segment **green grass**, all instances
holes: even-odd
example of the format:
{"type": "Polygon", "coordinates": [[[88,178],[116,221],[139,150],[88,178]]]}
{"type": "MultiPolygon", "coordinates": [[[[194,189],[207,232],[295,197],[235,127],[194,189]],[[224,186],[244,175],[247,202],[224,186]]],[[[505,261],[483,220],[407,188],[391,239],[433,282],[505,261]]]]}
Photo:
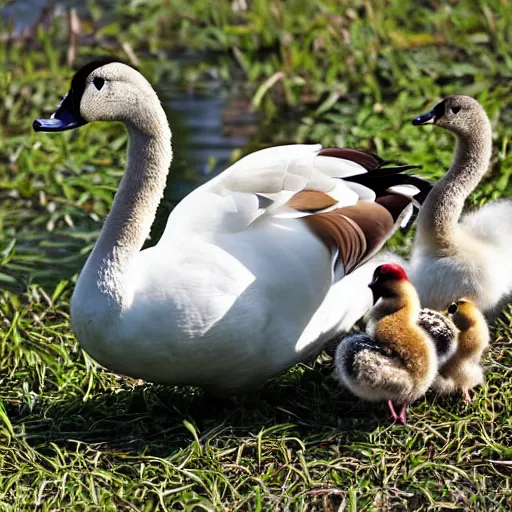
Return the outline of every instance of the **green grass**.
{"type": "MultiPolygon", "coordinates": [[[[69,327],[69,302],[77,276],[109,210],[125,161],[126,134],[120,125],[95,125],[60,135],[35,134],[30,128],[32,119],[50,113],[67,87],[71,71],[60,65],[64,54],[52,45],[55,33],[40,33],[40,50],[28,52],[16,46],[0,53],[0,181],[0,483],[0,511],[302,510],[510,510],[512,491],[512,306],[507,306],[492,327],[492,346],[485,358],[487,383],[476,391],[474,403],[465,406],[458,397],[441,399],[430,393],[411,407],[408,428],[389,425],[384,405],[358,402],[332,378],[332,359],[325,353],[312,365],[298,365],[254,395],[223,400],[206,395],[198,389],[157,386],[117,376],[99,367],[81,351],[69,327]]],[[[512,73],[509,2],[445,2],[437,9],[396,0],[362,4],[324,0],[302,11],[295,4],[271,13],[256,1],[250,13],[233,14],[227,3],[214,10],[209,2],[164,2],[166,17],[151,1],[140,21],[122,35],[140,50],[145,40],[154,51],[174,52],[187,45],[204,56],[180,78],[175,65],[147,58],[142,68],[153,81],[173,79],[194,83],[204,70],[214,67],[228,79],[234,74],[234,62],[242,62],[247,82],[264,114],[259,133],[244,152],[271,144],[318,141],[326,145],[357,146],[380,152],[383,157],[423,165],[422,173],[434,179],[442,175],[450,161],[454,139],[440,129],[411,127],[410,120],[447,93],[458,91],[475,95],[488,109],[495,131],[492,170],[471,198],[472,205],[512,194],[510,79],[512,73]],[[268,91],[262,84],[276,71],[285,70],[286,78],[268,91]],[[339,26],[348,30],[351,44],[339,44],[344,36],[339,26]],[[160,30],[150,31],[154,16],[158,17],[160,30]]],[[[193,180],[190,169],[174,168],[149,245],[155,241],[176,199],[171,192],[183,180],[193,180]]],[[[411,234],[396,236],[390,246],[405,254],[410,247],[411,234]]],[[[123,26],[131,12],[124,11],[116,26],[123,26]]],[[[80,49],[83,57],[93,49],[80,49]]]]}

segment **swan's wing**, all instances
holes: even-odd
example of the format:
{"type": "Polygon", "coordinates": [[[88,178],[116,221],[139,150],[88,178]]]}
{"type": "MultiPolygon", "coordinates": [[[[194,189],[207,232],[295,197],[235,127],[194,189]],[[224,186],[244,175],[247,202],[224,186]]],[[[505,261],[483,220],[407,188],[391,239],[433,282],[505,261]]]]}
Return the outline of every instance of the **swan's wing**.
{"type": "Polygon", "coordinates": [[[342,276],[351,272],[375,254],[400,225],[405,225],[411,217],[414,205],[424,200],[432,185],[421,178],[403,173],[417,166],[400,165],[396,166],[390,165],[377,156],[362,150],[338,148],[321,149],[321,145],[292,145],[270,148],[256,152],[240,160],[219,176],[215,188],[221,196],[229,196],[234,205],[233,210],[241,214],[238,225],[244,228],[261,216],[303,219],[332,250],[334,275],[342,276]]]}
{"type": "Polygon", "coordinates": [[[281,208],[296,194],[304,190],[313,190],[330,194],[340,206],[355,204],[359,199],[360,187],[351,187],[338,178],[358,175],[366,172],[365,168],[356,162],[335,158],[321,157],[321,145],[290,145],[270,148],[255,152],[241,159],[221,174],[215,183],[215,190],[221,194],[239,193],[254,194],[266,200],[260,214],[269,214],[276,215],[283,212],[281,208]]]}
{"type": "Polygon", "coordinates": [[[244,229],[261,217],[278,218],[302,218],[327,246],[332,249],[335,280],[351,272],[370,258],[381,248],[394,231],[410,219],[415,202],[421,202],[431,189],[430,183],[418,177],[403,173],[417,166],[399,165],[393,166],[372,154],[358,149],[324,148],[319,145],[290,145],[270,148],[253,153],[241,159],[205,186],[209,194],[215,196],[215,210],[222,213],[222,218],[216,221],[216,226],[227,231],[236,231],[244,229]]]}
{"type": "MultiPolygon", "coordinates": [[[[327,193],[336,200],[338,207],[353,205],[360,199],[372,200],[394,188],[396,193],[408,195],[421,203],[431,187],[426,181],[414,176],[403,174],[403,172],[418,167],[409,165],[391,166],[377,156],[365,151],[351,148],[328,148],[322,149],[321,145],[306,145],[296,144],[269,148],[252,153],[238,161],[210,182],[209,189],[222,195],[234,193],[255,194],[260,200],[260,213],[276,215],[293,215],[289,207],[287,212],[282,209],[295,194],[304,190],[309,190],[327,193]]],[[[294,216],[303,216],[296,212],[294,216]]]]}
{"type": "Polygon", "coordinates": [[[377,253],[402,222],[409,213],[411,199],[405,196],[390,194],[377,198],[374,202],[363,200],[352,206],[338,208],[333,211],[307,216],[304,220],[332,251],[334,275],[338,278],[350,273],[368,260],[377,253]]]}

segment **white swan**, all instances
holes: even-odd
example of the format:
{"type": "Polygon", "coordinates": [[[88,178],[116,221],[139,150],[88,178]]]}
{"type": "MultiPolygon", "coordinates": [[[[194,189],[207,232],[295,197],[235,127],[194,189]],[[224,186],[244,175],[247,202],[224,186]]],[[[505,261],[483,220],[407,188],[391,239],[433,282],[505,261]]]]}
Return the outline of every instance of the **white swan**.
{"type": "Polygon", "coordinates": [[[411,256],[409,273],[424,307],[442,309],[461,297],[469,297],[482,311],[492,314],[512,292],[512,200],[499,200],[485,204],[482,208],[461,216],[465,201],[478,184],[488,169],[492,151],[492,133],[490,121],[484,109],[476,100],[468,96],[454,95],[437,104],[432,111],[415,119],[412,123],[417,125],[433,123],[454,133],[458,137],[454,158],[449,170],[436,184],[423,205],[417,220],[417,232],[411,256]]]}
{"type": "Polygon", "coordinates": [[[80,275],[71,302],[72,327],[83,348],[100,363],[121,374],[163,383],[200,385],[221,392],[239,392],[261,385],[269,378],[318,352],[333,335],[353,325],[373,304],[367,283],[382,257],[365,264],[411,211],[411,198],[386,191],[392,185],[409,184],[423,198],[431,186],[419,178],[399,174],[403,168],[382,168],[382,160],[360,150],[322,150],[321,145],[294,145],[270,148],[248,155],[182,200],[170,215],[163,237],[154,247],[141,251],[163,192],[172,155],[170,129],[156,93],[141,74],[123,63],[103,60],[86,65],[72,79],[70,91],[51,118],[33,121],[35,131],[65,131],[95,120],[124,121],[129,134],[128,166],[99,238],[80,275]]]}

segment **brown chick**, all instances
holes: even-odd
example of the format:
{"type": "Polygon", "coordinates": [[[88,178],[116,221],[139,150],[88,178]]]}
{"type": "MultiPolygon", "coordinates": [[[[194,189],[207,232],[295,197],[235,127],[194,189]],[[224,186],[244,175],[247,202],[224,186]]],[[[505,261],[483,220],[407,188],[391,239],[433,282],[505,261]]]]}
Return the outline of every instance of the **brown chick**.
{"type": "Polygon", "coordinates": [[[337,349],[335,359],[337,373],[342,382],[357,396],[370,401],[387,400],[392,418],[406,424],[406,411],[408,404],[421,397],[431,385],[436,375],[438,362],[434,343],[426,331],[418,326],[420,311],[420,302],[415,289],[408,279],[403,268],[395,264],[385,264],[377,267],[370,285],[374,298],[374,306],[369,312],[366,334],[359,333],[343,339],[337,349]],[[398,402],[404,404],[399,414],[395,413],[393,402],[398,402]]]}
{"type": "Polygon", "coordinates": [[[459,330],[458,343],[455,353],[439,368],[439,373],[434,382],[433,388],[442,394],[451,394],[462,391],[464,401],[471,402],[470,390],[475,386],[484,382],[484,373],[481,364],[482,355],[489,344],[490,336],[488,326],[484,316],[478,308],[468,299],[462,298],[448,306],[448,312],[459,330]]]}

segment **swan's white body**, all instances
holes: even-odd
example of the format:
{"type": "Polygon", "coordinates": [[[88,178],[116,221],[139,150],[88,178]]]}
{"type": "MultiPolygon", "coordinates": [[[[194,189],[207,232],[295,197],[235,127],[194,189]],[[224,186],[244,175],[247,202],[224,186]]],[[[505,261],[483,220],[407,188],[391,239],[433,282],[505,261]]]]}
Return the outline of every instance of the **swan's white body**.
{"type": "MultiPolygon", "coordinates": [[[[313,167],[316,157],[334,174],[367,172],[352,162],[318,156],[320,145],[290,147],[270,148],[248,156],[211,181],[198,188],[178,204],[170,216],[164,234],[155,246],[137,253],[120,283],[115,272],[98,272],[93,255],[82,272],[73,296],[71,313],[74,330],[85,350],[101,363],[120,373],[158,382],[184,383],[238,389],[263,383],[270,377],[321,350],[323,344],[339,332],[349,329],[372,305],[372,296],[368,286],[374,269],[383,259],[378,257],[341,280],[333,274],[333,254],[300,218],[280,218],[259,209],[257,197],[252,193],[232,192],[224,186],[237,173],[248,180],[252,172],[273,166],[275,170],[259,176],[263,185],[272,179],[274,172],[284,173],[295,166],[305,170],[306,175],[320,173],[313,167]],[[104,291],[120,289],[123,297],[122,307],[111,303],[110,293],[104,291]]],[[[341,204],[354,204],[361,197],[351,189],[360,187],[330,177],[322,172],[322,178],[332,183],[341,204]]],[[[366,197],[371,198],[372,190],[365,189],[366,197]]],[[[291,194],[286,191],[279,191],[287,199],[291,194]]]]}
{"type": "Polygon", "coordinates": [[[320,351],[324,343],[337,333],[351,327],[372,305],[372,295],[367,285],[380,258],[368,261],[411,212],[412,204],[391,215],[390,210],[376,204],[373,190],[359,183],[339,179],[366,173],[368,169],[350,159],[320,155],[321,145],[294,145],[266,149],[249,155],[184,198],[170,215],[164,234],[154,247],[141,251],[155,215],[172,157],[169,126],[157,97],[147,80],[126,65],[115,63],[100,66],[93,64],[80,70],[72,81],[73,102],[65,99],[52,119],[35,121],[35,129],[68,129],[70,117],[78,116],[75,105],[80,105],[79,122],[102,120],[124,120],[130,135],[127,169],[102,232],[78,280],[71,302],[72,327],[83,348],[100,363],[119,373],[161,383],[198,385],[225,392],[237,392],[262,385],[267,379],[320,351]],[[339,216],[326,229],[348,237],[346,245],[331,247],[306,220],[322,211],[339,216]],[[374,235],[371,221],[362,225],[339,214],[339,208],[357,204],[359,208],[377,210],[376,225],[385,217],[387,230],[374,235]],[[290,200],[307,190],[332,203],[312,212],[290,207],[290,200]],[[347,260],[356,270],[348,275],[338,257],[349,246],[347,260]]]}
{"type": "Polygon", "coordinates": [[[492,151],[492,132],[489,120],[483,108],[472,98],[465,96],[452,96],[437,105],[430,115],[439,117],[435,123],[457,134],[457,145],[452,165],[444,177],[437,182],[418,215],[417,232],[412,251],[409,270],[411,280],[417,289],[423,306],[435,309],[445,309],[449,303],[462,297],[470,298],[480,310],[492,314],[512,293],[512,200],[500,200],[487,204],[473,212],[462,215],[465,201],[478,184],[488,169],[492,151]],[[455,114],[451,110],[454,105],[458,109],[455,114]]]}

